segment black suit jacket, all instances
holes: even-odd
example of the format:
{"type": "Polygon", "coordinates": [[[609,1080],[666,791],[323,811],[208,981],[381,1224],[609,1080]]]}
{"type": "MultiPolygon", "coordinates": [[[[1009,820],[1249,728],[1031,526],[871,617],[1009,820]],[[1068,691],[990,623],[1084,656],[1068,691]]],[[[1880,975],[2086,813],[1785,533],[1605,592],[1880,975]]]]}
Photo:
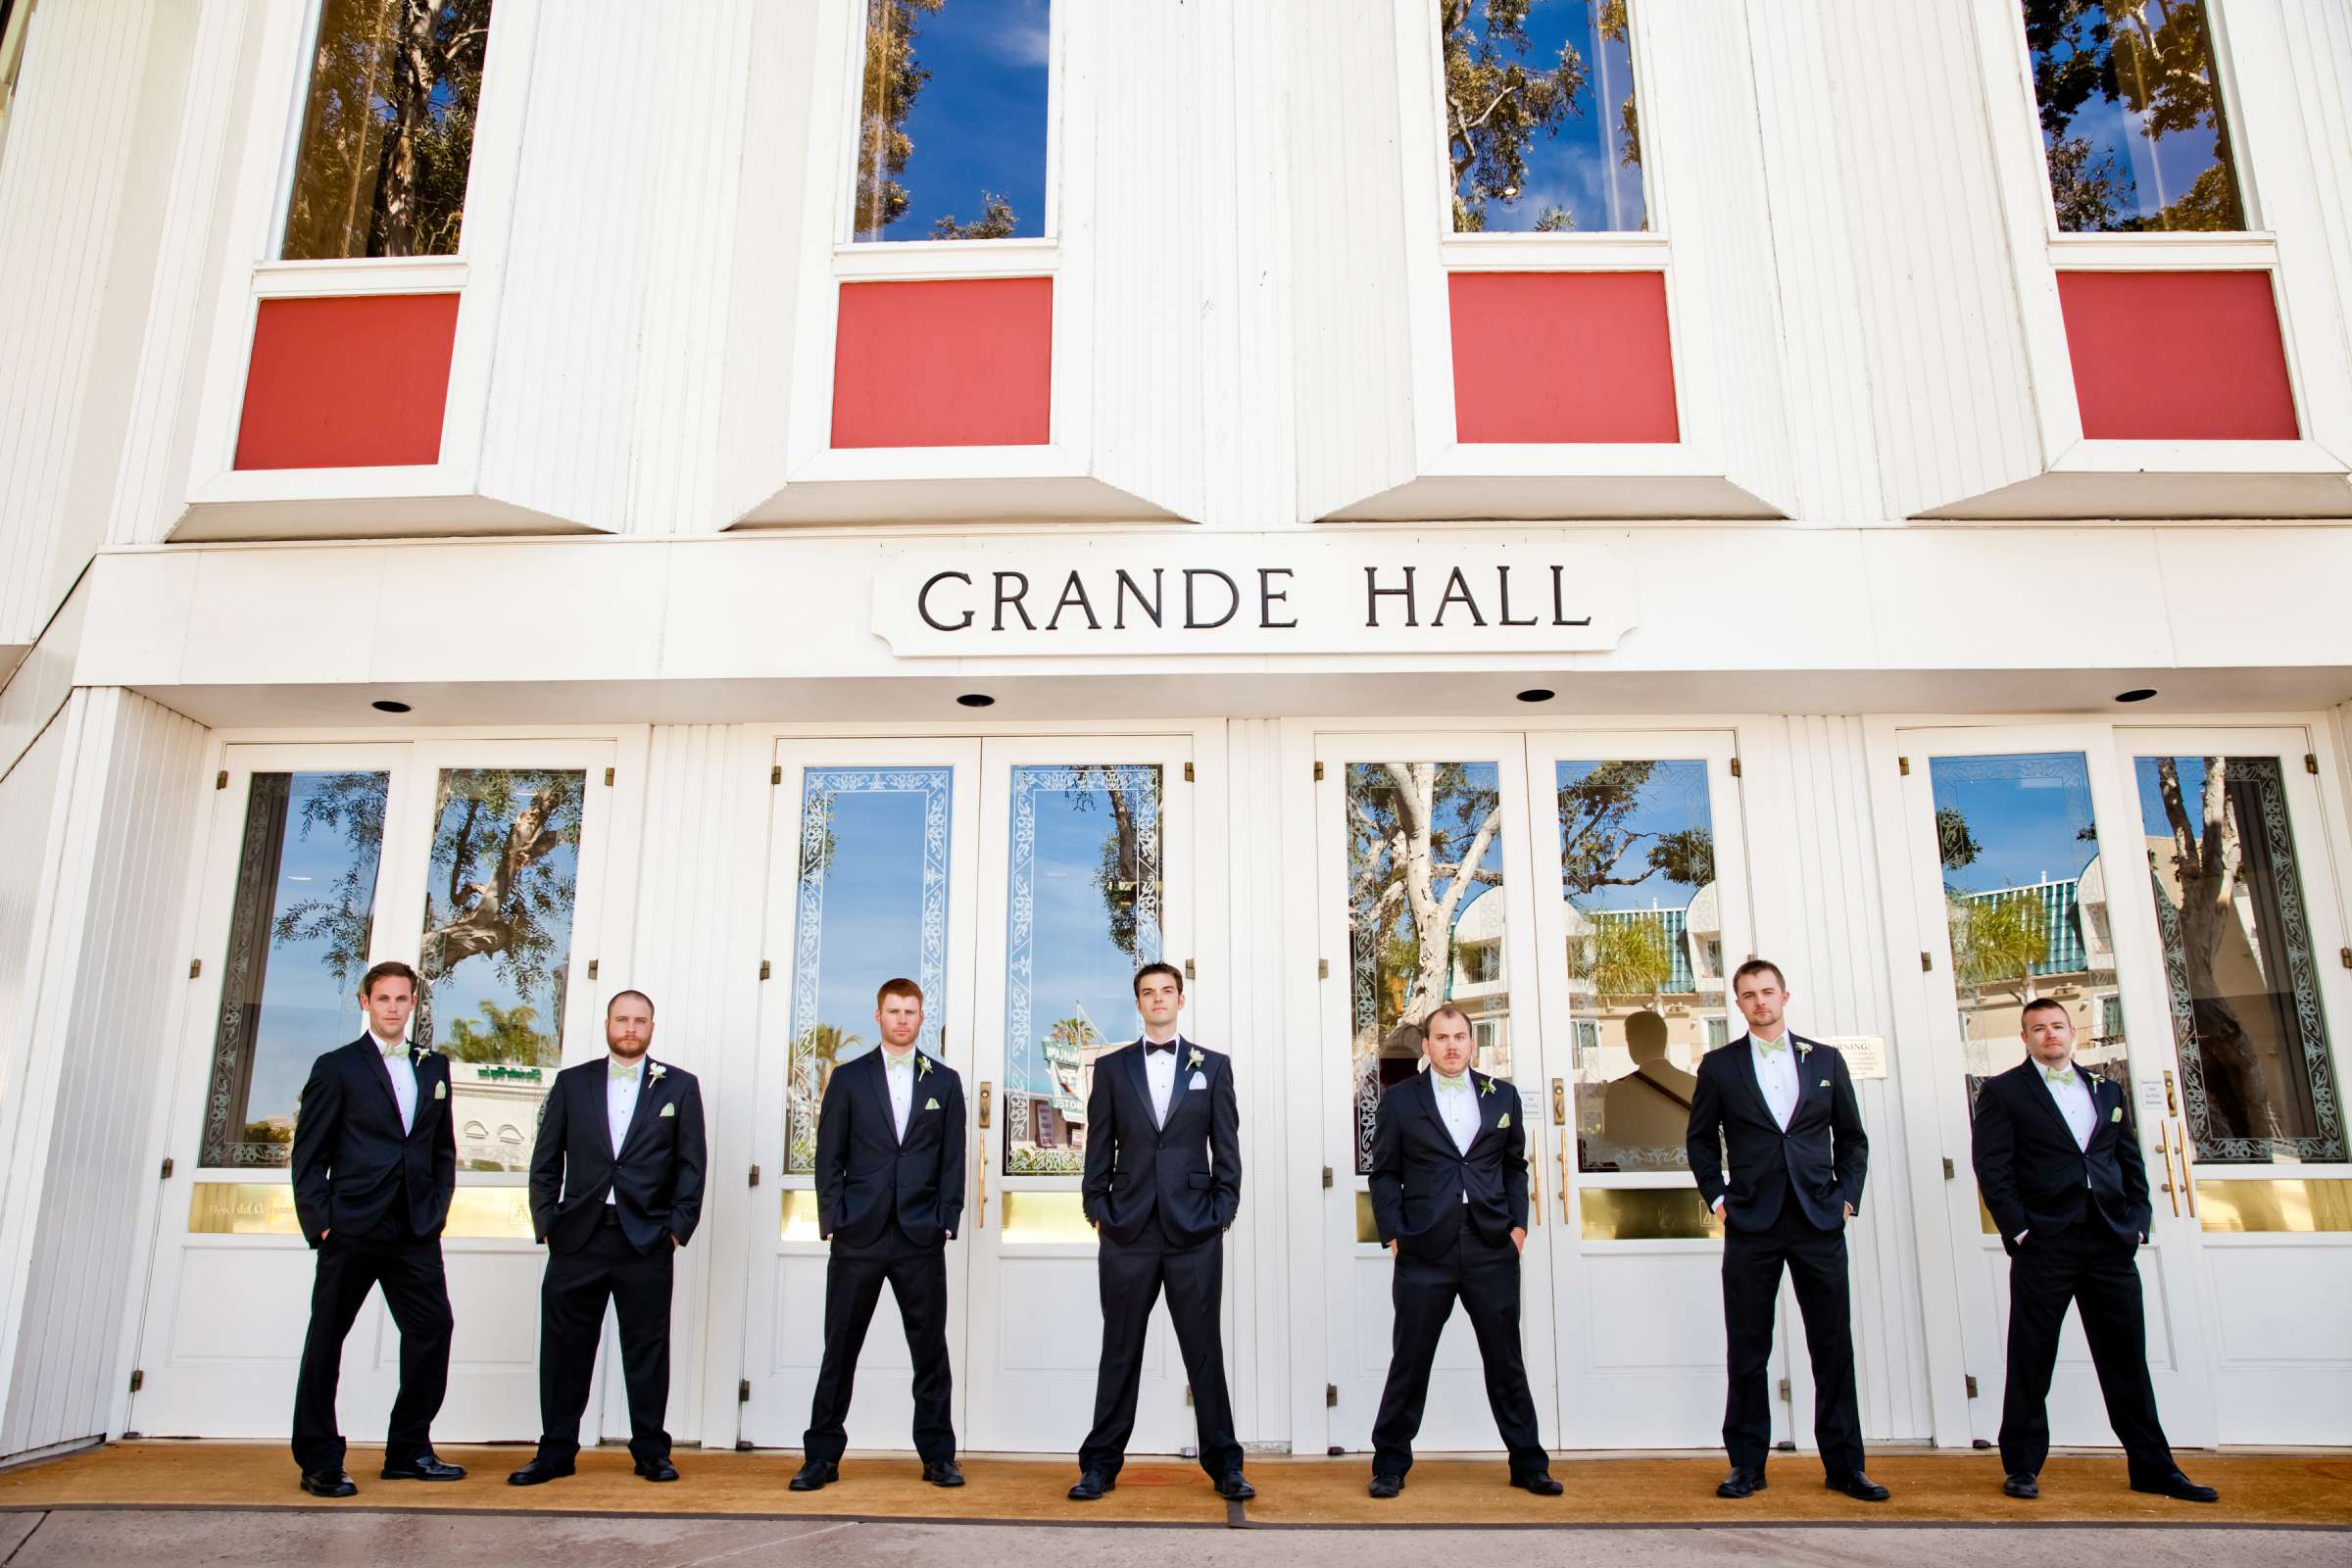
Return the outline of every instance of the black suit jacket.
{"type": "Polygon", "coordinates": [[[530,1164],[529,1195],[535,1235],[557,1252],[576,1252],[589,1244],[610,1191],[623,1236],[639,1253],[690,1241],[699,1219],[707,1163],[706,1130],[698,1081],[691,1072],[648,1057],[633,1115],[617,1151],[612,1149],[607,1109],[608,1057],[578,1064],[559,1072],[545,1103],[530,1164]]]}
{"type": "Polygon", "coordinates": [[[1981,1195],[2012,1254],[2021,1231],[2054,1235],[2082,1219],[2082,1195],[2087,1185],[2095,1210],[2115,1233],[2137,1243],[2153,1223],[2150,1191],[2128,1094],[2123,1088],[2095,1074],[2085,1074],[2092,1086],[2096,1117],[2087,1150],[2080,1148],[2032,1056],[2019,1065],[1985,1080],[1980,1090],[1973,1124],[1972,1159],[1981,1195]]]}
{"type": "Polygon", "coordinates": [[[1083,1212],[1105,1239],[1126,1244],[1141,1239],[1156,1217],[1162,1235],[1172,1246],[1190,1246],[1217,1235],[1230,1226],[1238,1212],[1242,1177],[1237,1098],[1230,1057],[1179,1037],[1174,1077],[1164,1128],[1154,1122],[1143,1040],[1099,1058],[1088,1099],[1082,1188],[1083,1212]],[[1200,1088],[1192,1087],[1196,1074],[1204,1080],[1200,1088]]]}
{"type": "Polygon", "coordinates": [[[1519,1094],[1510,1082],[1473,1071],[1470,1075],[1481,1125],[1466,1153],[1459,1149],[1439,1110],[1434,1074],[1425,1071],[1384,1093],[1376,1115],[1369,1187],[1380,1241],[1398,1243],[1398,1253],[1440,1252],[1455,1234],[1450,1218],[1456,1209],[1489,1243],[1499,1243],[1528,1224],[1529,1187],[1519,1094]],[[1421,1239],[1433,1233],[1436,1239],[1424,1247],[1421,1239]]]}
{"type": "Polygon", "coordinates": [[[1710,1207],[1724,1197],[1727,1229],[1763,1232],[1775,1223],[1791,1194],[1810,1224],[1821,1231],[1842,1227],[1844,1204],[1860,1213],[1869,1149],[1849,1071],[1838,1050],[1790,1032],[1791,1049],[1804,1049],[1797,1062],[1798,1101],[1786,1133],[1773,1116],[1756,1082],[1751,1036],[1705,1054],[1699,1064],[1689,1122],[1687,1153],[1702,1197],[1710,1207]],[[1727,1147],[1730,1164],[1728,1182],[1722,1164],[1727,1147]]]}
{"type": "Polygon", "coordinates": [[[455,1189],[456,1152],[447,1058],[433,1052],[412,1053],[417,1097],[414,1124],[404,1132],[392,1079],[372,1036],[365,1034],[355,1042],[318,1056],[300,1099],[291,1152],[292,1181],[298,1221],[309,1244],[315,1249],[328,1230],[353,1239],[390,1223],[422,1239],[439,1237],[455,1189]]]}
{"type": "Polygon", "coordinates": [[[881,1239],[894,1215],[908,1239],[922,1246],[941,1245],[958,1229],[964,1199],[965,1109],[959,1077],[952,1068],[918,1049],[905,1139],[899,1136],[891,1105],[882,1048],[877,1047],[833,1070],[820,1107],[814,1167],[820,1236],[855,1247],[869,1246],[881,1239]]]}

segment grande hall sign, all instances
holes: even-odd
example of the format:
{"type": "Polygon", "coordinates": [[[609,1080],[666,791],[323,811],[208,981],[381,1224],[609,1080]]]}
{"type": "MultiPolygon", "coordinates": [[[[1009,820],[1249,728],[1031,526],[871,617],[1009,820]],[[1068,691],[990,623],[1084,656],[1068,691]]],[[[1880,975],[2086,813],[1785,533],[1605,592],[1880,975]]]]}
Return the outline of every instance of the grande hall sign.
{"type": "Polygon", "coordinates": [[[1561,653],[1610,650],[1637,620],[1634,575],[1610,546],[1387,535],[1347,540],[1251,541],[1244,550],[1212,538],[994,548],[979,544],[894,553],[874,579],[872,626],[899,657],[1496,653],[1561,653]]]}

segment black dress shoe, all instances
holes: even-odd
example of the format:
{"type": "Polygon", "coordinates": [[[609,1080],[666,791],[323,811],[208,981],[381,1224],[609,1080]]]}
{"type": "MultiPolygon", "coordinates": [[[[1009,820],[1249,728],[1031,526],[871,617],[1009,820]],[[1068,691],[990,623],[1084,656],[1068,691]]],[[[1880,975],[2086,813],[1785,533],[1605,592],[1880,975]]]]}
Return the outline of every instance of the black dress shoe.
{"type": "Polygon", "coordinates": [[[1767,1482],[1763,1471],[1735,1468],[1716,1489],[1717,1497],[1737,1499],[1745,1498],[1756,1493],[1767,1490],[1767,1482]]]}
{"type": "Polygon", "coordinates": [[[2021,1473],[2006,1476],[2002,1489],[2007,1496],[2024,1499],[2037,1499],[2039,1494],[2036,1479],[2034,1475],[2021,1473]]]}
{"type": "Polygon", "coordinates": [[[795,1492],[813,1492],[839,1479],[838,1466],[832,1461],[808,1460],[788,1483],[788,1490],[795,1492]]]}
{"type": "Polygon", "coordinates": [[[954,1459],[926,1462],[922,1471],[922,1479],[929,1484],[944,1488],[957,1488],[965,1485],[965,1478],[954,1459]]]}
{"type": "Polygon", "coordinates": [[[336,1498],[356,1495],[358,1489],[348,1474],[338,1469],[334,1471],[306,1472],[302,1474],[300,1486],[303,1493],[325,1498],[336,1498]]]}
{"type": "Polygon", "coordinates": [[[1376,1473],[1371,1478],[1368,1491],[1369,1497],[1383,1499],[1396,1497],[1404,1487],[1404,1479],[1400,1476],[1376,1473]]]}
{"type": "Polygon", "coordinates": [[[2206,1503],[2217,1502],[2220,1494],[2216,1489],[2194,1483],[2177,1469],[2152,1482],[2132,1481],[2131,1486],[2132,1491],[2167,1496],[2179,1500],[2206,1503]]]}
{"type": "Polygon", "coordinates": [[[1565,1490],[1563,1484],[1545,1472],[1511,1477],[1511,1485],[1537,1495],[1547,1496],[1560,1495],[1565,1490]]]}
{"type": "Polygon", "coordinates": [[[533,1486],[572,1476],[576,1473],[573,1461],[555,1459],[545,1455],[538,1455],[522,1467],[511,1473],[508,1479],[508,1485],[521,1487],[533,1486]]]}
{"type": "Polygon", "coordinates": [[[1888,1500],[1890,1494],[1887,1488],[1873,1481],[1859,1470],[1840,1478],[1824,1479],[1827,1490],[1838,1492],[1858,1500],[1877,1502],[1888,1500]]]}
{"type": "Polygon", "coordinates": [[[1067,1495],[1070,1500],[1091,1501],[1100,1499],[1108,1492],[1115,1490],[1115,1479],[1091,1471],[1082,1473],[1080,1480],[1068,1490],[1067,1495]]]}
{"type": "Polygon", "coordinates": [[[679,1479],[679,1473],[667,1456],[637,1460],[634,1466],[635,1472],[638,1476],[650,1482],[661,1483],[673,1482],[679,1479]]]}
{"type": "Polygon", "coordinates": [[[1241,1473],[1237,1472],[1216,1483],[1215,1490],[1220,1496],[1230,1500],[1246,1500],[1256,1496],[1254,1488],[1241,1473]]]}
{"type": "Polygon", "coordinates": [[[386,1480],[402,1479],[437,1482],[456,1482],[464,1479],[466,1473],[464,1467],[443,1462],[433,1453],[426,1451],[399,1463],[387,1462],[380,1474],[386,1480]]]}

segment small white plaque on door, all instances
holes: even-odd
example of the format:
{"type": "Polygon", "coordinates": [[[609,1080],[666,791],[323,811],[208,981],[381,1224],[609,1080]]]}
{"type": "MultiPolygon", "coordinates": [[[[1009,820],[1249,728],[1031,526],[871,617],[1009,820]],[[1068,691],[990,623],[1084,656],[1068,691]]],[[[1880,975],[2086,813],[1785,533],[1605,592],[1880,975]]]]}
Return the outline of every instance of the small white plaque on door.
{"type": "Polygon", "coordinates": [[[2143,1080],[2138,1083],[2139,1096],[2143,1112],[2159,1117],[2164,1114],[2166,1102],[2165,1089],[2161,1081],[2143,1080]]]}
{"type": "Polygon", "coordinates": [[[1855,1079],[1884,1079],[1887,1077],[1887,1069],[1885,1038],[1880,1036],[1825,1036],[1825,1043],[1838,1049],[1845,1058],[1850,1075],[1855,1079]]]}

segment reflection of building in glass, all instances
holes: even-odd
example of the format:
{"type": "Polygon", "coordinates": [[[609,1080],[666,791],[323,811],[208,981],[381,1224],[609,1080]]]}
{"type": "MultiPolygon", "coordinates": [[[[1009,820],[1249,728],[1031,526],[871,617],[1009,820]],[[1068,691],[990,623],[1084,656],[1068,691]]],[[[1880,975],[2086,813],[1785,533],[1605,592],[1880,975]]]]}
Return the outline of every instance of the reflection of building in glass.
{"type": "Polygon", "coordinates": [[[1946,906],[1972,1098],[1982,1080],[2024,1059],[2022,1013],[2028,1002],[2046,999],[2064,1003],[2077,1031],[2077,1060],[2125,1083],[2125,1044],[2103,866],[2095,854],[2076,876],[1946,895],[1946,906]]]}
{"type": "MultiPolygon", "coordinates": [[[[1501,888],[1489,888],[1474,896],[1455,922],[1447,1000],[1470,1014],[1475,1050],[1472,1066],[1478,1071],[1508,1077],[1511,1072],[1508,979],[1504,960],[1505,909],[1501,888]]],[[[1420,1054],[1420,1031],[1413,1031],[1411,1054],[1420,1054]]]]}
{"type": "Polygon", "coordinates": [[[451,1114],[458,1128],[458,1161],[460,1170],[517,1171],[527,1168],[545,1097],[554,1080],[554,1069],[450,1060],[451,1114]]]}

